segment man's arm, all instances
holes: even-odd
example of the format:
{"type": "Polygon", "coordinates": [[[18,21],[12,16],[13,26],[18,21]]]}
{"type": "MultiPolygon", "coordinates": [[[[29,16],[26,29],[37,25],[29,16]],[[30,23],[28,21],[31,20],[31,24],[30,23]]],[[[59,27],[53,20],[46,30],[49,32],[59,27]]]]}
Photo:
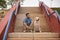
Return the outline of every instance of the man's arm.
{"type": "Polygon", "coordinates": [[[27,28],[28,27],[26,23],[26,19],[23,20],[23,25],[27,28]]]}
{"type": "Polygon", "coordinates": [[[26,30],[30,30],[29,26],[26,26],[28,25],[24,22],[23,21],[24,26],[28,29],[26,30]]]}
{"type": "Polygon", "coordinates": [[[33,24],[33,20],[30,25],[30,28],[33,24]]]}
{"type": "Polygon", "coordinates": [[[26,28],[28,27],[26,23],[24,21],[23,23],[26,28]]]}

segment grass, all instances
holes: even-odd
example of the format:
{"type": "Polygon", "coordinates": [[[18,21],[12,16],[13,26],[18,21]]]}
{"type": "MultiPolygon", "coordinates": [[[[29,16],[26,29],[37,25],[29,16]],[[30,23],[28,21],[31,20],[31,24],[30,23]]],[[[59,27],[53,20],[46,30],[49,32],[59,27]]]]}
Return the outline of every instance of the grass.
{"type": "Polygon", "coordinates": [[[60,8],[52,8],[53,10],[57,10],[60,15],[60,8]]]}

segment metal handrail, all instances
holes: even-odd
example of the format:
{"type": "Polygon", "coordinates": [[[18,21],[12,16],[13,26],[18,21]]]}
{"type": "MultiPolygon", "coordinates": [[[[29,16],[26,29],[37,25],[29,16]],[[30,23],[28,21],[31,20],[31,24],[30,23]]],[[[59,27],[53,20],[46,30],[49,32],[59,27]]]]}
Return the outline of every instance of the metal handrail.
{"type": "Polygon", "coordinates": [[[47,15],[50,16],[56,12],[54,11],[50,14],[48,10],[46,5],[43,3],[43,5],[45,8],[47,15]]]}
{"type": "MultiPolygon", "coordinates": [[[[8,30],[9,30],[10,26],[11,23],[10,23],[14,14],[15,15],[15,13],[17,13],[16,10],[18,10],[19,9],[13,10],[11,11],[11,14],[7,24],[6,29],[5,29],[5,33],[4,33],[3,40],[7,40],[8,30]]],[[[16,7],[17,8],[18,6],[16,7]]],[[[20,3],[20,2],[19,2],[20,3]]],[[[17,5],[18,5],[18,4],[17,5]]]]}
{"type": "Polygon", "coordinates": [[[16,7],[15,16],[17,14],[18,8],[20,5],[20,1],[19,1],[17,6],[16,7]]]}
{"type": "Polygon", "coordinates": [[[42,4],[45,8],[46,12],[48,16],[50,15],[47,8],[45,4],[44,3],[42,4]]]}
{"type": "Polygon", "coordinates": [[[48,16],[50,16],[55,13],[56,13],[59,23],[60,21],[60,16],[58,12],[56,11],[58,10],[56,10],[50,14],[49,13],[47,8],[45,4],[44,3],[42,4],[45,8],[46,12],[48,16]]]}

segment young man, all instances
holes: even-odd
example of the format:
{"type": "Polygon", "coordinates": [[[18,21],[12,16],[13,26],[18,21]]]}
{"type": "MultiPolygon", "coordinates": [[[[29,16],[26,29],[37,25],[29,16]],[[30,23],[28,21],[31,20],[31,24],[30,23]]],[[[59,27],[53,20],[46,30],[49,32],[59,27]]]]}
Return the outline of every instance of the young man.
{"type": "Polygon", "coordinates": [[[26,17],[23,22],[25,28],[24,32],[31,31],[32,31],[32,27],[31,29],[33,23],[32,20],[32,18],[31,18],[29,13],[26,13],[26,17]]]}

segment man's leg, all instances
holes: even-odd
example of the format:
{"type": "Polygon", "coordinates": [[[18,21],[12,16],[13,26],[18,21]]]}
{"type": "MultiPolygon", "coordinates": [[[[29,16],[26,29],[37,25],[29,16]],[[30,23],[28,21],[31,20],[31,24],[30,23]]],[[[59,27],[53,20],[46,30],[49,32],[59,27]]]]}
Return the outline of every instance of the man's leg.
{"type": "Polygon", "coordinates": [[[23,26],[23,32],[26,32],[26,28],[27,27],[23,26]]]}
{"type": "Polygon", "coordinates": [[[30,30],[28,30],[24,25],[24,32],[32,32],[32,28],[30,26],[30,30]]]}

